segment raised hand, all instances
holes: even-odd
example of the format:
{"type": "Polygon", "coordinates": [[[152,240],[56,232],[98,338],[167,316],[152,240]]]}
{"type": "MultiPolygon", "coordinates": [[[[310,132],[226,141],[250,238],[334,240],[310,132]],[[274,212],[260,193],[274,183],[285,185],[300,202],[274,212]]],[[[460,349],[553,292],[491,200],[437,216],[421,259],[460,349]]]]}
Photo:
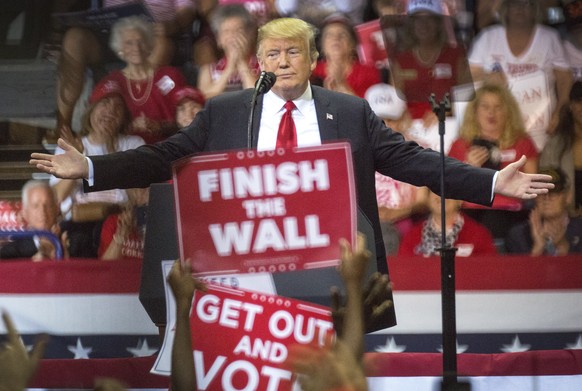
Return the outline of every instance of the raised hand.
{"type": "Polygon", "coordinates": [[[534,208],[529,215],[530,231],[532,239],[532,246],[531,255],[537,256],[542,255],[544,251],[545,241],[545,237],[543,229],[543,225],[541,215],[538,208],[534,208]]]}
{"type": "MultiPolygon", "coordinates": [[[[363,315],[365,332],[370,332],[378,330],[386,321],[386,315],[393,305],[391,298],[391,291],[392,287],[388,275],[376,272],[370,276],[366,284],[363,294],[364,303],[363,304],[363,315]]],[[[332,291],[332,297],[331,304],[334,327],[339,337],[343,335],[343,323],[345,312],[345,307],[342,303],[342,298],[339,289],[334,287],[332,291]]]]}
{"type": "Polygon", "coordinates": [[[367,382],[361,362],[358,361],[349,348],[341,341],[337,341],[333,346],[329,345],[322,348],[303,345],[295,345],[290,347],[289,358],[287,363],[292,371],[299,375],[298,381],[303,391],[320,391],[345,390],[362,391],[367,390],[367,382]]]}
{"type": "Polygon", "coordinates": [[[189,311],[195,290],[199,290],[206,291],[206,285],[201,281],[192,276],[192,271],[190,262],[187,260],[184,262],[177,260],[174,264],[168,276],[168,282],[176,300],[177,305],[186,305],[189,311]]]}
{"type": "Polygon", "coordinates": [[[177,260],[174,264],[168,276],[168,282],[176,301],[176,320],[174,340],[172,347],[171,380],[172,390],[177,391],[190,391],[196,389],[196,377],[194,367],[194,361],[192,351],[192,342],[190,324],[190,311],[194,293],[196,289],[206,290],[206,285],[192,276],[191,263],[187,260],[184,262],[177,260]]]}
{"type": "Polygon", "coordinates": [[[162,127],[160,123],[147,117],[143,112],[132,121],[131,126],[134,131],[139,131],[147,133],[155,134],[160,132],[162,127]]]}
{"type": "Polygon", "coordinates": [[[60,137],[64,139],[69,144],[75,147],[79,152],[83,153],[84,151],[84,147],[82,143],[81,138],[79,137],[75,134],[74,133],[69,126],[63,125],[65,126],[62,126],[59,132],[60,137]]]}
{"type": "Polygon", "coordinates": [[[49,338],[45,334],[36,342],[30,354],[29,354],[18,333],[9,315],[3,311],[2,316],[4,322],[8,337],[7,341],[2,344],[0,348],[0,390],[6,390],[17,391],[24,390],[35,373],[49,338]]]}
{"type": "Polygon", "coordinates": [[[471,146],[468,151],[466,157],[466,162],[471,165],[477,167],[482,167],[485,162],[489,159],[489,151],[486,147],[480,146],[471,146]]]}
{"type": "Polygon", "coordinates": [[[346,285],[353,284],[359,287],[361,286],[365,274],[370,260],[371,254],[366,247],[366,239],[364,234],[358,234],[355,248],[353,252],[348,241],[344,239],[340,239],[341,261],[338,269],[343,280],[346,285]]]}
{"type": "Polygon", "coordinates": [[[94,391],[126,391],[127,389],[121,382],[115,379],[111,378],[96,378],[94,385],[94,391]]]}
{"type": "Polygon", "coordinates": [[[58,146],[63,149],[64,153],[56,155],[41,153],[32,153],[29,163],[42,171],[60,178],[67,179],[78,179],[87,178],[89,171],[88,164],[84,155],[80,152],[72,145],[68,143],[60,137],[57,142],[58,146]]]}

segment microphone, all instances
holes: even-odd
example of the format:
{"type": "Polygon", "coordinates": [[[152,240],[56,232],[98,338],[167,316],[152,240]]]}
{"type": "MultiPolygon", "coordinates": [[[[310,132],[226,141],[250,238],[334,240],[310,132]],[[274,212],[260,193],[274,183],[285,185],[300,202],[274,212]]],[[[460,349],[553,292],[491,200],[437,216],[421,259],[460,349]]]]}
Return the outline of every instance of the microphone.
{"type": "Polygon", "coordinates": [[[247,136],[247,148],[251,150],[253,141],[252,137],[252,133],[256,101],[258,94],[263,94],[269,91],[276,81],[276,75],[272,72],[262,71],[255,85],[254,92],[252,96],[251,103],[251,108],[248,121],[247,136]]]}
{"type": "Polygon", "coordinates": [[[272,72],[262,71],[259,78],[255,84],[255,91],[256,95],[265,93],[269,91],[276,81],[276,75],[272,72]]]}

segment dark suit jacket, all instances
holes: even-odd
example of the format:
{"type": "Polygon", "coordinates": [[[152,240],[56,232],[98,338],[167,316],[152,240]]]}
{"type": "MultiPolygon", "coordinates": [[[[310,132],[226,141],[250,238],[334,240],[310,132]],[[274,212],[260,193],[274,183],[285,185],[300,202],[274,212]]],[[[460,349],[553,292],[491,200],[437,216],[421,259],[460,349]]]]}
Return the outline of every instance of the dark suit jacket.
{"type": "Polygon", "coordinates": [[[30,258],[38,252],[38,250],[34,241],[32,238],[19,238],[4,244],[0,244],[0,260],[13,259],[21,258],[22,259],[26,258],[30,258]]]}
{"type": "MultiPolygon", "coordinates": [[[[427,186],[436,193],[440,193],[440,155],[432,150],[424,149],[413,142],[405,142],[402,135],[389,129],[373,112],[364,99],[312,86],[313,93],[322,143],[347,139],[351,145],[356,181],[358,206],[370,222],[375,234],[375,245],[379,272],[388,272],[377,207],[375,189],[375,171],[417,186],[427,186]]],[[[94,186],[85,190],[95,191],[113,188],[147,187],[151,183],[166,181],[171,178],[171,163],[181,158],[203,151],[221,151],[247,148],[247,129],[252,89],[222,94],[208,101],[204,110],[200,112],[191,124],[163,142],[109,155],[91,157],[94,167],[94,186]]],[[[494,170],[471,167],[454,159],[447,158],[445,175],[448,198],[461,199],[484,205],[490,205],[494,170]]],[[[259,96],[255,113],[252,146],[256,147],[262,107],[262,96],[259,96]]]]}

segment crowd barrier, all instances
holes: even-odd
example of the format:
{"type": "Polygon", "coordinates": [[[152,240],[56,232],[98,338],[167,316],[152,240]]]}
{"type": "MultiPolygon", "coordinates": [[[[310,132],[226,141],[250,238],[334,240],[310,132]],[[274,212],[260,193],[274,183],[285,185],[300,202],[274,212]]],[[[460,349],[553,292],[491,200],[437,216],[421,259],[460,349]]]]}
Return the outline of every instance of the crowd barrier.
{"type": "MultiPolygon", "coordinates": [[[[457,293],[458,365],[460,378],[467,376],[474,390],[563,390],[582,389],[582,279],[582,269],[579,256],[533,258],[528,256],[497,256],[493,257],[457,259],[457,293]]],[[[158,328],[153,325],[138,299],[141,265],[134,262],[108,262],[80,259],[55,262],[48,261],[37,263],[18,261],[0,263],[0,307],[10,313],[26,344],[32,344],[37,333],[49,333],[51,339],[39,371],[32,384],[31,389],[89,389],[96,377],[109,376],[118,378],[134,389],[167,389],[167,379],[149,373],[156,351],[162,346],[158,328]]],[[[399,325],[366,336],[367,352],[365,358],[371,390],[405,389],[437,390],[442,369],[442,356],[438,351],[440,340],[440,263],[438,258],[390,258],[389,262],[399,325]]]]}
{"type": "MultiPolygon", "coordinates": [[[[471,391],[569,391],[582,389],[582,350],[543,351],[495,354],[462,354],[458,356],[459,381],[471,383],[471,391]]],[[[79,360],[63,359],[43,360],[38,372],[31,385],[31,389],[92,389],[96,377],[113,377],[121,381],[133,390],[168,390],[168,379],[148,373],[156,358],[152,357],[133,358],[79,360]]],[[[365,358],[368,380],[371,391],[411,390],[418,391],[438,390],[441,381],[442,365],[441,354],[427,353],[366,353],[365,358]]]]}

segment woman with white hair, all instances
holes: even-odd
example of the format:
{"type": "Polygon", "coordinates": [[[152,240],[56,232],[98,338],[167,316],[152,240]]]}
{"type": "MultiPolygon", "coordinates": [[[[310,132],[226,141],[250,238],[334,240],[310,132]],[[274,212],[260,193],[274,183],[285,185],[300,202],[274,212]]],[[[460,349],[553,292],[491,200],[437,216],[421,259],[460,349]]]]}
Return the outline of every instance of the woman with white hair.
{"type": "Polygon", "coordinates": [[[113,25],[110,38],[110,47],[126,65],[123,69],[114,71],[101,80],[96,89],[112,80],[121,86],[121,93],[130,112],[132,120],[129,133],[141,136],[148,143],[153,143],[164,139],[175,132],[177,128],[175,121],[175,106],[172,99],[172,92],[177,88],[186,84],[183,74],[176,68],[168,66],[155,67],[148,59],[154,44],[154,33],[152,24],[140,17],[133,16],[120,19],[113,25]]]}
{"type": "MultiPolygon", "coordinates": [[[[75,26],[67,29],[63,37],[57,68],[56,115],[56,128],[51,130],[49,140],[60,134],[63,127],[72,128],[75,108],[86,84],[85,74],[89,68],[92,72],[92,78],[96,83],[105,73],[105,65],[117,61],[115,53],[107,49],[110,32],[107,28],[97,30],[86,27],[79,27],[75,26]]],[[[158,66],[170,64],[176,51],[176,38],[190,29],[195,15],[196,7],[193,0],[142,0],[139,5],[145,7],[153,20],[154,40],[154,48],[149,57],[149,61],[158,66]]],[[[74,3],[78,7],[82,3],[91,3],[91,8],[97,7],[104,12],[108,9],[128,6],[137,1],[131,0],[103,0],[87,2],[53,2],[57,3],[74,3]]]]}

